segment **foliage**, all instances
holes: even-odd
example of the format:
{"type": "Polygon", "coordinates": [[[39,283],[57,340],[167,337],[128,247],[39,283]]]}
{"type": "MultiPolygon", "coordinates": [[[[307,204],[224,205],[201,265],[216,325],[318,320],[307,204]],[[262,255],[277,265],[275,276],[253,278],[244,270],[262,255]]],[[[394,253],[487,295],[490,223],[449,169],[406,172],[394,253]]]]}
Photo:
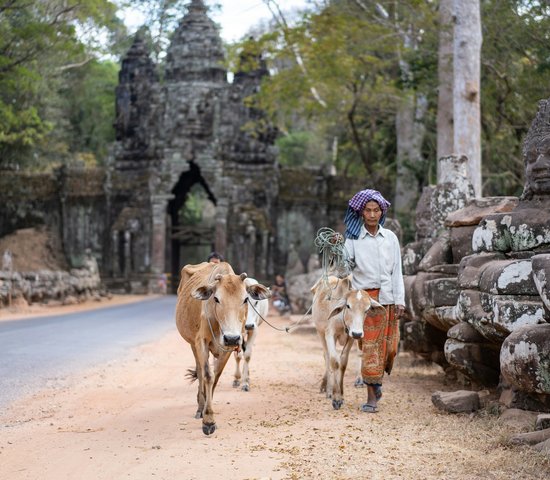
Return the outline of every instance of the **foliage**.
{"type": "MultiPolygon", "coordinates": [[[[324,145],[332,145],[334,136],[338,139],[337,169],[344,174],[370,176],[371,183],[394,182],[396,149],[395,115],[402,97],[411,93],[424,95],[428,101],[428,111],[423,121],[426,127],[421,163],[408,164],[410,173],[417,177],[420,188],[436,180],[437,51],[438,47],[437,2],[424,0],[386,1],[354,0],[333,0],[318,3],[318,8],[305,13],[292,28],[283,22],[259,39],[258,44],[268,62],[272,76],[264,82],[258,101],[288,139],[279,141],[280,146],[293,145],[310,129],[325,137],[324,145]]],[[[522,140],[534,116],[538,99],[548,97],[547,76],[550,65],[547,46],[549,33],[550,9],[545,2],[525,0],[481,0],[483,37],[481,78],[482,138],[484,195],[518,195],[522,191],[523,165],[521,158],[522,140]]],[[[243,47],[242,43],[233,48],[237,51],[243,47]]]]}
{"type": "MultiPolygon", "coordinates": [[[[46,0],[38,2],[3,0],[0,5],[0,162],[34,166],[45,161],[44,152],[48,152],[48,156],[67,153],[69,145],[62,141],[67,123],[67,112],[64,108],[65,99],[60,95],[61,91],[73,97],[85,93],[80,90],[71,90],[71,86],[67,84],[67,72],[83,67],[100,51],[96,39],[109,32],[121,32],[121,22],[117,18],[115,4],[106,0],[46,0]],[[86,38],[95,39],[87,44],[81,39],[86,38]]],[[[107,35],[104,43],[113,38],[107,35]]]]}
{"type": "Polygon", "coordinates": [[[312,131],[295,131],[277,139],[276,143],[279,153],[279,161],[281,165],[288,166],[295,166],[327,164],[330,158],[326,147],[324,144],[324,139],[312,131]]]}
{"type": "Polygon", "coordinates": [[[482,2],[482,31],[483,35],[481,92],[482,120],[483,190],[485,195],[518,195],[522,193],[524,168],[521,151],[523,139],[536,113],[538,100],[549,97],[548,82],[548,75],[550,64],[548,49],[550,26],[550,8],[543,2],[512,0],[492,0],[482,2]]]}

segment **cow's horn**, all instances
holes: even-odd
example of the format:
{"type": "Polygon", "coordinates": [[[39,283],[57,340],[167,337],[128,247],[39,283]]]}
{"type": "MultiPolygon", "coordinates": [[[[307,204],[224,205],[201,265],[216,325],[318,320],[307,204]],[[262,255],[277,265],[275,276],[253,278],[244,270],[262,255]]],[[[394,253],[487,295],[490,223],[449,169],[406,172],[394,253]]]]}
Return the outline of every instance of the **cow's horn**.
{"type": "Polygon", "coordinates": [[[240,274],[240,279],[243,281],[248,277],[246,273],[244,273],[244,272],[240,274]]]}
{"type": "Polygon", "coordinates": [[[215,274],[214,281],[218,281],[222,279],[222,274],[217,274],[216,276],[215,274]]]}

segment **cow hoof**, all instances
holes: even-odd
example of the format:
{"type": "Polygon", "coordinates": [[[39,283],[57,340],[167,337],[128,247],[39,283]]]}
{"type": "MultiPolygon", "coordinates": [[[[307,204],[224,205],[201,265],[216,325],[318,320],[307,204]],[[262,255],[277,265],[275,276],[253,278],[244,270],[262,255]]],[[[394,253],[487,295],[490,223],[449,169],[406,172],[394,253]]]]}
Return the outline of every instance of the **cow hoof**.
{"type": "Polygon", "coordinates": [[[343,404],[343,400],[332,400],[332,405],[335,410],[339,410],[343,404]]]}
{"type": "Polygon", "coordinates": [[[216,429],[216,424],[214,423],[212,424],[203,424],[202,427],[203,433],[206,435],[211,435],[216,429]]]}
{"type": "Polygon", "coordinates": [[[232,385],[235,389],[236,388],[240,386],[240,380],[234,380],[232,385]]]}
{"type": "Polygon", "coordinates": [[[242,389],[241,387],[242,391],[248,392],[250,389],[250,388],[248,384],[243,384],[242,389]]]}

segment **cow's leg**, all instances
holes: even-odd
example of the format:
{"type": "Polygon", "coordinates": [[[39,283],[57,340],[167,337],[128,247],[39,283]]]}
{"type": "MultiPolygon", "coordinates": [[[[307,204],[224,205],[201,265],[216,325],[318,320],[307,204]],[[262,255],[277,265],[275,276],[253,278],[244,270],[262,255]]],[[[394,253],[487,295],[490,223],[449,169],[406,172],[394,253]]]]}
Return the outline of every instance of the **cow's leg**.
{"type": "Polygon", "coordinates": [[[219,357],[215,360],[214,365],[214,371],[213,375],[214,375],[213,381],[212,392],[214,391],[217,385],[219,379],[224,369],[227,362],[231,355],[231,351],[227,351],[219,355],[219,357]]]}
{"type": "Polygon", "coordinates": [[[205,402],[204,381],[203,372],[203,368],[200,362],[200,357],[196,346],[191,343],[191,347],[194,355],[196,368],[195,369],[196,373],[198,382],[197,399],[197,410],[195,416],[196,419],[202,418],[204,409],[205,402]]]}
{"type": "MultiPolygon", "coordinates": [[[[203,341],[199,343],[197,350],[197,362],[200,367],[201,374],[198,375],[200,380],[202,374],[202,389],[200,389],[204,397],[204,403],[202,411],[202,428],[204,434],[209,435],[213,433],[216,428],[212,406],[212,401],[214,382],[212,371],[209,362],[209,352],[207,343],[203,341]]],[[[199,400],[201,394],[199,392],[199,400]]]]}
{"type": "Polygon", "coordinates": [[[242,385],[241,389],[244,391],[249,391],[250,387],[249,380],[249,365],[256,336],[257,332],[257,328],[256,328],[248,332],[248,337],[246,343],[246,347],[243,353],[244,360],[243,367],[243,374],[242,385]]]}
{"type": "Polygon", "coordinates": [[[335,404],[339,406],[335,406],[334,392],[335,386],[335,372],[339,370],[339,357],[338,353],[336,349],[336,337],[333,329],[327,328],[325,335],[329,360],[329,366],[327,386],[327,398],[333,398],[333,406],[336,410],[342,405],[337,403],[335,404]]]}
{"type": "Polygon", "coordinates": [[[361,374],[362,368],[362,340],[356,342],[353,342],[357,344],[357,348],[355,353],[357,354],[355,361],[355,365],[356,371],[354,386],[358,388],[362,388],[366,386],[363,382],[362,373],[361,374]]]}
{"type": "Polygon", "coordinates": [[[327,390],[327,386],[329,371],[329,359],[328,350],[326,342],[324,335],[318,334],[322,344],[325,364],[325,369],[324,374],[321,381],[320,389],[320,393],[326,392],[327,399],[329,397],[329,391],[327,390]]]}
{"type": "Polygon", "coordinates": [[[349,354],[354,342],[349,338],[348,338],[340,356],[339,369],[335,371],[335,378],[333,394],[333,408],[339,409],[343,403],[344,389],[344,377],[348,362],[349,354]]]}
{"type": "Polygon", "coordinates": [[[234,352],[234,356],[236,363],[236,365],[234,374],[233,387],[238,387],[240,386],[241,374],[240,362],[243,355],[242,351],[236,351],[234,352]]]}

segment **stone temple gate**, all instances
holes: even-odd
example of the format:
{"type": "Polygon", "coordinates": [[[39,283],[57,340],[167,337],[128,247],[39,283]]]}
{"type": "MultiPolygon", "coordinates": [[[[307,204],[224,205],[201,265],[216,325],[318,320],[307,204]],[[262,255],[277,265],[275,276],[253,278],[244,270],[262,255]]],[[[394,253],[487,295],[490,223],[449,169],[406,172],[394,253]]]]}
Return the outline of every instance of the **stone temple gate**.
{"type": "Polygon", "coordinates": [[[236,268],[252,275],[267,276],[267,261],[273,257],[272,232],[278,188],[276,158],[273,146],[276,132],[272,127],[243,129],[260,117],[258,112],[244,106],[243,100],[258,88],[261,77],[268,72],[262,67],[252,72],[236,74],[232,83],[228,84],[222,45],[216,26],[208,16],[202,1],[194,0],[177,28],[167,54],[163,82],[159,81],[143,41],[138,35],[123,61],[116,93],[116,124],[117,140],[112,156],[111,248],[107,255],[113,278],[129,272],[148,272],[155,276],[169,269],[176,276],[182,264],[203,261],[210,250],[217,250],[232,258],[236,268]],[[186,217],[184,209],[191,196],[195,202],[195,218],[186,217]]]}

